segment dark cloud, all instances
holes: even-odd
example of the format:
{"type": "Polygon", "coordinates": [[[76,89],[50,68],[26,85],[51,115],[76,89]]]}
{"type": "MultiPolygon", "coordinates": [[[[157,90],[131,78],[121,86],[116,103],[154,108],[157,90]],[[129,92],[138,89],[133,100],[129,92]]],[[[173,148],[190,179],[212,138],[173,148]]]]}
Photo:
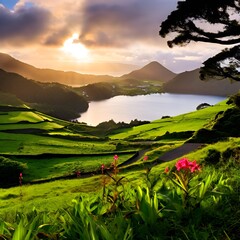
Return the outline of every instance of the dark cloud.
{"type": "Polygon", "coordinates": [[[48,28],[50,20],[51,20],[51,16],[50,12],[44,9],[35,6],[27,7],[21,7],[15,11],[11,11],[3,6],[0,6],[0,42],[3,43],[22,45],[28,44],[33,41],[39,40],[43,34],[44,34],[48,28]]]}
{"type": "Polygon", "coordinates": [[[82,33],[81,31],[80,41],[89,46],[98,46],[121,47],[138,42],[143,42],[150,41],[156,42],[156,40],[160,38],[158,34],[160,24],[174,8],[176,5],[177,0],[153,0],[149,1],[143,0],[136,0],[134,1],[113,1],[107,2],[97,3],[100,1],[87,1],[83,14],[83,18],[81,23],[82,33]]]}
{"type": "Polygon", "coordinates": [[[60,30],[53,33],[49,36],[48,36],[46,41],[43,43],[46,45],[55,46],[59,46],[63,44],[63,43],[66,39],[68,37],[72,34],[68,28],[66,27],[60,30]]]}

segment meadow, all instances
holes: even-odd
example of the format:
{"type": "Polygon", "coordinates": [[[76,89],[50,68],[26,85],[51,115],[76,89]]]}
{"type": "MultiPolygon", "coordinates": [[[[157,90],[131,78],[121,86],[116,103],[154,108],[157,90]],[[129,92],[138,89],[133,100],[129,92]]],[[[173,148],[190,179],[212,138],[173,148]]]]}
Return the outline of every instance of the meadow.
{"type": "Polygon", "coordinates": [[[239,137],[231,136],[209,143],[201,142],[200,147],[176,159],[161,161],[161,156],[189,142],[194,134],[203,128],[210,128],[223,117],[222,113],[233,107],[224,101],[213,106],[193,112],[174,117],[161,119],[142,125],[130,128],[114,130],[105,135],[100,130],[78,123],[72,123],[53,118],[28,108],[2,108],[0,114],[0,154],[2,158],[7,158],[24,165],[21,179],[16,176],[15,186],[9,187],[2,186],[0,190],[0,238],[9,239],[138,239],[237,239],[239,235],[240,218],[239,203],[240,170],[239,165],[239,137]]]}

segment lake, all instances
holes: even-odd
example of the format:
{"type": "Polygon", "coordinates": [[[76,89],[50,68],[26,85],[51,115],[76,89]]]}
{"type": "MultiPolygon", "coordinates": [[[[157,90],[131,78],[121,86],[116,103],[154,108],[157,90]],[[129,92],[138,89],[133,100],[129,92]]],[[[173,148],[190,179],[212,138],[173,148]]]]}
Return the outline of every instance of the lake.
{"type": "Polygon", "coordinates": [[[134,119],[151,121],[159,119],[163,116],[174,116],[196,110],[197,106],[202,103],[207,103],[213,105],[225,99],[225,97],[216,96],[200,95],[180,94],[176,94],[164,93],[162,94],[155,94],[132,96],[117,96],[106,100],[98,101],[93,101],[89,103],[89,107],[87,112],[81,114],[81,117],[77,119],[80,122],[84,122],[90,125],[95,126],[102,122],[111,120],[112,119],[116,122],[124,122],[128,123],[134,119]]]}

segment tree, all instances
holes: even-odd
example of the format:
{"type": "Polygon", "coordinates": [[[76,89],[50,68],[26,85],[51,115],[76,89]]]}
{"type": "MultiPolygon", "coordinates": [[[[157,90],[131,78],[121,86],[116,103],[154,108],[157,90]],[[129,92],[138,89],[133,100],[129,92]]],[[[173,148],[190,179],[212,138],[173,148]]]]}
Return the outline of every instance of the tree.
{"type": "Polygon", "coordinates": [[[205,61],[202,68],[200,70],[200,75],[201,79],[205,79],[209,77],[213,77],[220,79],[228,78],[236,81],[240,81],[240,75],[239,71],[240,67],[240,0],[202,0],[198,1],[194,0],[187,0],[183,1],[178,1],[177,10],[173,11],[161,25],[159,33],[161,37],[165,37],[169,34],[175,32],[176,34],[174,38],[167,43],[170,48],[176,45],[184,46],[192,41],[199,42],[205,42],[230,46],[230,48],[225,49],[221,52],[205,61]]]}

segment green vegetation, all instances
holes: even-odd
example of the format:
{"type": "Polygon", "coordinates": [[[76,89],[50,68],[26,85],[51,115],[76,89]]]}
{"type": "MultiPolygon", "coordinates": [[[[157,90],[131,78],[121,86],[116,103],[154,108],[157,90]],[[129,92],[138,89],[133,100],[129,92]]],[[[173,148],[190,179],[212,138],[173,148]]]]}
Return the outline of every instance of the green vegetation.
{"type": "MultiPolygon", "coordinates": [[[[0,91],[0,100],[3,99],[3,103],[6,102],[6,94],[15,96],[15,102],[18,100],[22,102],[31,107],[55,117],[66,119],[71,119],[79,117],[79,113],[87,110],[88,104],[86,100],[82,97],[77,94],[69,87],[60,84],[54,83],[42,83],[27,79],[17,74],[13,73],[6,72],[0,69],[0,76],[1,80],[0,91]]],[[[7,104],[13,103],[14,100],[12,96],[9,103],[7,104]]],[[[19,103],[16,104],[19,105],[19,103]]]]}
{"type": "Polygon", "coordinates": [[[19,174],[23,172],[27,165],[17,161],[13,161],[7,158],[1,157],[0,158],[0,187],[15,185],[19,182],[19,180],[18,178],[19,174]]]}
{"type": "Polygon", "coordinates": [[[4,239],[156,239],[214,239],[237,239],[240,213],[237,207],[239,199],[238,191],[240,182],[239,151],[239,140],[234,131],[227,131],[228,127],[239,122],[237,108],[230,106],[224,102],[193,112],[175,117],[165,118],[138,126],[115,129],[110,122],[98,127],[91,127],[84,124],[69,122],[53,118],[29,108],[8,106],[0,108],[0,153],[2,161],[12,174],[2,175],[2,187],[0,191],[0,227],[0,236],[4,239]],[[219,141],[209,141],[207,136],[199,142],[196,134],[204,129],[211,131],[217,131],[225,136],[219,141]],[[183,169],[179,171],[174,165],[182,156],[194,163],[189,164],[199,170],[193,159],[200,166],[201,171],[194,171],[189,167],[188,173],[183,169]],[[183,152],[181,145],[191,146],[191,141],[198,142],[195,147],[183,152]],[[15,187],[8,187],[4,182],[10,183],[6,176],[14,180],[15,187]],[[20,172],[23,177],[19,183],[20,172]]]}
{"type": "Polygon", "coordinates": [[[236,32],[240,25],[238,18],[240,12],[239,5],[235,0],[211,2],[211,4],[206,0],[201,1],[187,0],[186,2],[178,1],[177,8],[176,10],[171,12],[167,18],[161,23],[161,27],[159,34],[163,37],[170,35],[171,40],[167,42],[169,47],[173,47],[175,45],[184,46],[193,41],[196,42],[202,42],[216,44],[220,44],[228,46],[230,48],[226,48],[214,56],[206,60],[201,68],[201,78],[206,80],[214,78],[221,80],[225,79],[229,79],[237,81],[240,81],[239,68],[240,65],[238,55],[239,57],[239,47],[240,39],[236,37],[236,32]],[[195,21],[204,22],[205,25],[197,25],[195,21]],[[223,27],[217,31],[215,31],[215,27],[219,27],[219,23],[223,27]],[[211,24],[211,29],[207,26],[211,24]]]}
{"type": "Polygon", "coordinates": [[[149,124],[144,125],[135,127],[131,129],[125,130],[118,130],[114,133],[109,136],[112,139],[125,139],[132,140],[130,139],[148,140],[152,140],[167,133],[193,131],[197,131],[205,125],[210,123],[209,122],[213,121],[217,113],[221,111],[225,111],[230,106],[226,104],[226,100],[213,106],[196,111],[190,113],[184,114],[174,117],[166,118],[154,121],[149,124]]]}
{"type": "Polygon", "coordinates": [[[85,98],[90,101],[94,101],[106,99],[119,95],[126,95],[130,96],[139,95],[143,95],[153,93],[161,93],[162,91],[162,82],[158,80],[149,80],[123,79],[116,80],[116,79],[112,82],[104,82],[89,84],[86,86],[75,88],[74,89],[76,92],[85,98]]]}

